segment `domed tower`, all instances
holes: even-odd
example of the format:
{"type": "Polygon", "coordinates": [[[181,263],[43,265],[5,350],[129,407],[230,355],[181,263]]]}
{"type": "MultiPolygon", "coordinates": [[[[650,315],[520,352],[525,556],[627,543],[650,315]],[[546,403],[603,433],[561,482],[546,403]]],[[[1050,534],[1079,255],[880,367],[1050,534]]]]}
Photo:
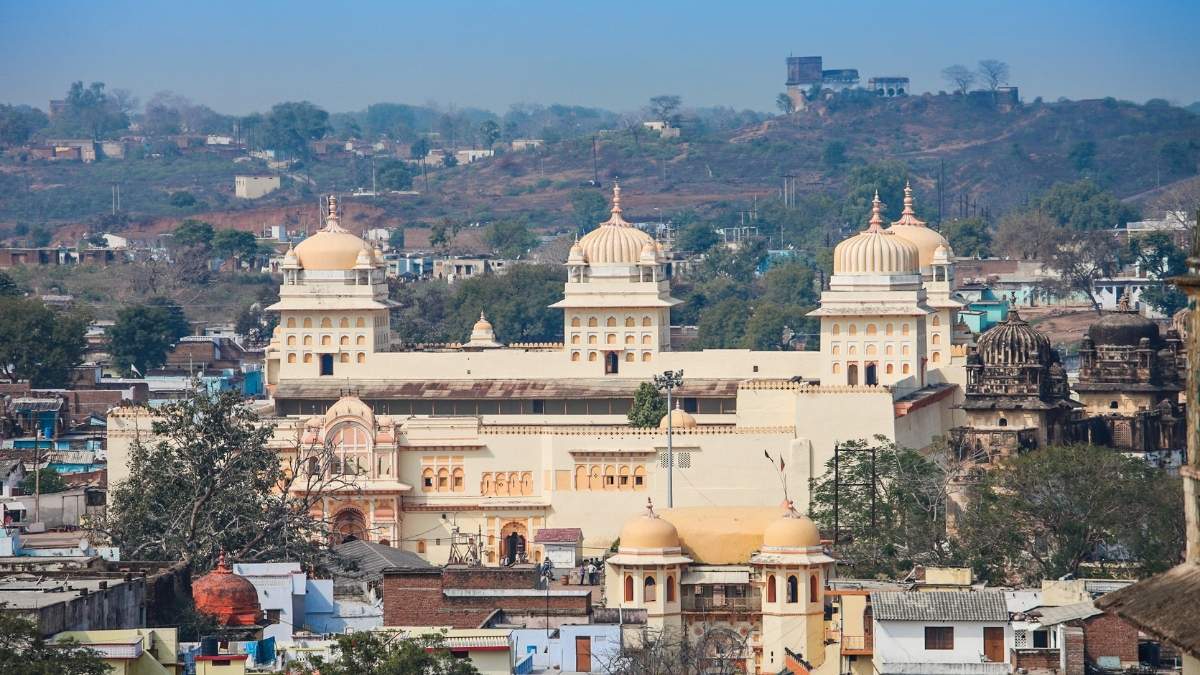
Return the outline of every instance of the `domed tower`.
{"type": "Polygon", "coordinates": [[[692,559],[683,555],[678,532],[675,526],[654,512],[652,503],[648,498],[645,512],[627,521],[620,533],[618,553],[607,559],[605,596],[607,607],[643,609],[647,610],[647,624],[650,628],[679,635],[683,630],[679,586],[681,577],[692,559]]]}
{"type": "Polygon", "coordinates": [[[663,253],[652,237],[626,221],[622,214],[620,185],[613,188],[613,204],[610,218],[585,235],[571,247],[567,261],[568,277],[563,300],[550,306],[564,309],[564,351],[571,362],[579,363],[581,374],[618,374],[625,363],[653,363],[656,354],[670,348],[670,308],[681,301],[671,298],[663,253]]]}
{"type": "Polygon", "coordinates": [[[919,272],[919,251],[915,244],[883,228],[882,204],[876,193],[868,228],[839,243],[834,251],[834,271],[829,290],[822,294],[821,307],[809,315],[821,317],[821,348],[825,364],[821,384],[848,385],[889,385],[902,392],[924,387],[927,358],[927,321],[933,311],[926,303],[926,295],[919,272]]]}
{"type": "Polygon", "coordinates": [[[366,376],[370,354],[386,349],[390,343],[388,310],[395,304],[388,299],[384,261],[359,237],[341,227],[336,196],[329,196],[325,227],[286,252],[281,268],[284,278],[279,301],[266,309],[280,313],[280,344],[268,349],[266,356],[268,384],[277,384],[281,371],[291,378],[366,376]]]}
{"type": "Polygon", "coordinates": [[[789,500],[784,514],[764,529],[762,548],[751,557],[750,563],[756,570],[762,589],[762,672],[782,672],[788,652],[815,667],[822,665],[825,656],[824,633],[824,591],[826,580],[834,560],[824,552],[817,527],[810,519],[798,513],[789,500]]]}
{"type": "Polygon", "coordinates": [[[1032,327],[1013,308],[1006,319],[981,335],[976,350],[968,357],[966,399],[962,406],[967,416],[967,429],[960,432],[966,448],[974,452],[984,452],[991,458],[1049,444],[1070,441],[1073,433],[1070,423],[1079,404],[1070,399],[1065,371],[1047,336],[1032,327]]]}
{"type": "Polygon", "coordinates": [[[192,583],[192,594],[197,611],[213,617],[222,628],[256,626],[262,617],[262,611],[256,589],[250,581],[243,577],[233,573],[227,564],[225,552],[221,551],[217,566],[210,572],[192,583]]]}
{"type": "Polygon", "coordinates": [[[494,349],[504,346],[497,342],[494,330],[492,325],[487,319],[482,311],[479,319],[474,325],[468,342],[463,345],[463,349],[469,351],[477,351],[487,349],[494,349]]]}
{"type": "Polygon", "coordinates": [[[1080,350],[1080,370],[1075,389],[1092,419],[1092,441],[1134,452],[1183,449],[1184,441],[1178,397],[1182,389],[1180,342],[1173,332],[1164,340],[1156,322],[1142,316],[1129,306],[1127,294],[1117,309],[1090,326],[1080,350]]]}
{"type": "Polygon", "coordinates": [[[965,341],[954,333],[959,311],[965,304],[955,298],[953,291],[954,280],[953,251],[948,241],[938,232],[928,227],[926,222],[918,219],[915,212],[915,202],[911,185],[905,182],[903,210],[899,220],[893,222],[887,230],[917,246],[919,268],[927,294],[927,303],[934,311],[927,323],[928,364],[930,368],[943,368],[950,364],[952,357],[965,355],[965,341]]]}

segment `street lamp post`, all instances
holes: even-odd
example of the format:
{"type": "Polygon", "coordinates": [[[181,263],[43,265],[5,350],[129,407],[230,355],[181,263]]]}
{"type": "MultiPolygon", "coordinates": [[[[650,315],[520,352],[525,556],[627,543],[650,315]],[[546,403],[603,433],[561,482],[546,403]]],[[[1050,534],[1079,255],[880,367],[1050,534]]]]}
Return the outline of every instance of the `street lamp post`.
{"type": "Polygon", "coordinates": [[[667,504],[668,508],[673,508],[673,428],[672,409],[673,390],[682,385],[683,377],[683,370],[664,371],[662,375],[653,376],[653,383],[657,390],[666,390],[667,400],[667,504]]]}

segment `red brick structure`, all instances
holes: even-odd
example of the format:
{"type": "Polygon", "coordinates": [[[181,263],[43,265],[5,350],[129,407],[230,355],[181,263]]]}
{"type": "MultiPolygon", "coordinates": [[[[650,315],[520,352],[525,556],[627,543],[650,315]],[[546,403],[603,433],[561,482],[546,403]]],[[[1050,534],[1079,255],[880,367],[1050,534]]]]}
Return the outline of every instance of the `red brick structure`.
{"type": "Polygon", "coordinates": [[[383,570],[383,617],[385,626],[448,626],[456,628],[477,628],[483,626],[498,612],[510,619],[525,616],[532,622],[559,623],[584,619],[591,613],[591,591],[567,588],[538,589],[539,573],[533,566],[503,567],[474,567],[448,566],[443,568],[383,570]]]}
{"type": "Polygon", "coordinates": [[[1085,645],[1085,655],[1089,662],[1096,663],[1100,657],[1119,657],[1122,667],[1136,666],[1138,662],[1138,629],[1115,615],[1099,614],[1082,621],[1085,645]]]}
{"type": "Polygon", "coordinates": [[[1065,667],[1064,675],[1085,675],[1085,642],[1083,629],[1076,626],[1063,627],[1063,643],[1061,648],[1065,650],[1065,667]]]}

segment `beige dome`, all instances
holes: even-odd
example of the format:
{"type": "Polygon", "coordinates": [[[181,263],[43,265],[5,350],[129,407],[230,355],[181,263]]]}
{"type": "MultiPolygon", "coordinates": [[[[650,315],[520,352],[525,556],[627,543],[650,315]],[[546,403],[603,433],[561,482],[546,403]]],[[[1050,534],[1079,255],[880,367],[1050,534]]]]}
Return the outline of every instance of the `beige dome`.
{"type": "Polygon", "coordinates": [[[502,346],[496,342],[494,330],[492,325],[486,318],[483,312],[481,312],[479,319],[473,326],[469,341],[464,347],[473,348],[492,348],[502,346]]]}
{"type": "Polygon", "coordinates": [[[916,245],[890,231],[885,231],[880,228],[883,222],[881,210],[882,204],[876,195],[873,201],[872,216],[867,229],[839,243],[834,251],[834,275],[889,275],[916,274],[918,270],[919,251],[916,245]]]}
{"type": "Polygon", "coordinates": [[[720,565],[724,564],[745,565],[763,545],[763,534],[766,528],[780,516],[779,507],[721,506],[704,506],[700,507],[687,507],[665,510],[661,516],[675,525],[682,550],[699,564],[720,565]]]}
{"type": "Polygon", "coordinates": [[[627,521],[620,533],[620,540],[619,545],[621,549],[676,549],[680,546],[678,533],[676,527],[671,523],[655,514],[648,500],[646,512],[627,521]]]}
{"type": "Polygon", "coordinates": [[[341,417],[355,417],[360,419],[370,426],[374,427],[374,416],[370,407],[356,396],[348,395],[342,397],[329,408],[325,415],[326,426],[331,422],[341,417]]]}
{"type": "Polygon", "coordinates": [[[589,264],[636,264],[639,260],[642,249],[648,243],[653,245],[654,241],[651,237],[624,220],[621,214],[620,199],[620,186],[614,186],[613,205],[610,219],[581,238],[577,244],[580,248],[589,264]]]}
{"type": "Polygon", "coordinates": [[[673,429],[690,428],[694,428],[698,426],[697,422],[691,414],[683,410],[677,406],[669,415],[664,415],[661,419],[659,425],[659,429],[667,429],[668,425],[668,420],[670,420],[670,424],[673,429]]]}
{"type": "Polygon", "coordinates": [[[325,227],[299,244],[294,250],[300,265],[307,270],[351,270],[356,266],[360,253],[366,245],[363,240],[340,226],[338,220],[336,196],[329,196],[329,210],[325,227]]]}
{"type": "Polygon", "coordinates": [[[575,264],[581,264],[586,263],[586,258],[583,249],[577,241],[570,248],[568,258],[568,263],[575,264]]]}
{"type": "Polygon", "coordinates": [[[940,233],[928,227],[925,222],[916,218],[911,187],[907,182],[905,188],[904,206],[901,218],[893,223],[887,231],[893,233],[897,236],[908,241],[916,246],[919,254],[919,268],[926,268],[933,264],[938,249],[944,247],[948,257],[951,251],[949,243],[940,233]]]}
{"type": "Polygon", "coordinates": [[[763,547],[780,548],[807,548],[821,545],[819,530],[811,520],[793,511],[790,512],[771,523],[764,531],[763,540],[763,547]]]}

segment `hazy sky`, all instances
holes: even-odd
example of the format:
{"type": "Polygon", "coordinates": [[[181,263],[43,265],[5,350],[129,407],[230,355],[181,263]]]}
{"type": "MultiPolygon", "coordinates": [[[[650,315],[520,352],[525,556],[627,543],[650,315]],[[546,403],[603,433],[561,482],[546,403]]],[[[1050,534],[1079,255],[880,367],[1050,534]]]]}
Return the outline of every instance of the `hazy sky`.
{"type": "Polygon", "coordinates": [[[72,80],[105,81],[110,88],[128,88],[144,100],[158,90],[173,90],[228,114],[262,110],[281,100],[308,99],[332,111],[356,110],[376,101],[455,104],[504,111],[512,102],[559,102],[631,110],[660,92],[680,94],[687,105],[721,105],[768,110],[783,87],[787,55],[823,55],[826,68],[857,67],[864,80],[873,75],[909,75],[917,92],[947,88],[939,74],[945,65],[995,58],[1011,63],[1012,79],[1026,100],[1112,96],[1140,101],[1158,96],[1184,105],[1200,99],[1200,1],[1021,0],[987,2],[970,0],[863,2],[792,0],[777,2],[531,0],[526,2],[381,2],[239,1],[72,2],[0,0],[0,102],[29,103],[45,109],[48,98],[61,96],[72,80]]]}

